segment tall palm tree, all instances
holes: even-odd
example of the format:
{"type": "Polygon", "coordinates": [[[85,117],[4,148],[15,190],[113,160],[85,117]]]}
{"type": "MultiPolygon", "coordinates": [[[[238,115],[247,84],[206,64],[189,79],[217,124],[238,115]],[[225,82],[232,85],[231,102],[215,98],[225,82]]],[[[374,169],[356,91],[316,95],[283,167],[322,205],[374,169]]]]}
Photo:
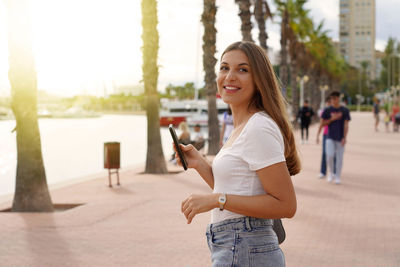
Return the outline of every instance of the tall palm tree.
{"type": "Polygon", "coordinates": [[[7,12],[7,32],[9,55],[9,79],[12,89],[12,108],[16,121],[17,155],[17,164],[16,185],[13,203],[12,207],[12,211],[21,212],[33,212],[37,211],[44,212],[53,211],[53,207],[47,184],[45,170],[42,156],[40,135],[37,116],[37,81],[30,32],[30,12],[27,0],[16,1],[10,0],[6,0],[5,4],[7,12]]]}
{"type": "Polygon", "coordinates": [[[255,1],[254,12],[255,18],[257,22],[259,31],[259,35],[258,37],[260,46],[267,52],[268,49],[267,44],[268,35],[266,29],[266,21],[268,18],[272,18],[272,14],[270,10],[269,6],[266,0],[257,0],[255,1]]]}
{"type": "Polygon", "coordinates": [[[400,72],[398,68],[399,60],[398,58],[393,56],[395,54],[400,53],[400,42],[396,41],[396,39],[389,37],[384,51],[385,55],[382,59],[381,66],[382,64],[383,69],[381,73],[380,79],[385,88],[389,88],[396,83],[399,79],[400,78],[396,75],[400,72]],[[397,52],[396,49],[396,42],[397,44],[397,52]]]}
{"type": "Polygon", "coordinates": [[[292,94],[292,109],[294,113],[298,111],[298,99],[297,84],[295,79],[298,77],[292,75],[298,74],[298,70],[292,68],[297,68],[297,51],[298,47],[296,44],[298,37],[301,33],[301,22],[306,19],[307,12],[303,7],[306,1],[307,0],[286,0],[288,1],[274,0],[277,7],[277,13],[281,18],[281,34],[280,67],[279,71],[280,75],[280,79],[283,87],[287,87],[290,82],[292,94]],[[289,57],[291,56],[290,60],[292,65],[291,70],[291,82],[289,81],[289,57]]]}
{"type": "Polygon", "coordinates": [[[158,20],[157,17],[157,4],[156,0],[142,0],[141,6],[142,12],[142,25],[143,31],[142,35],[143,43],[142,51],[143,61],[142,71],[146,97],[147,133],[147,153],[145,171],[147,173],[167,173],[167,170],[162,148],[159,121],[159,99],[157,91],[158,73],[158,67],[157,63],[159,44],[159,37],[157,29],[158,20]]]}
{"type": "Polygon", "coordinates": [[[243,41],[247,41],[254,42],[252,38],[251,31],[252,30],[251,15],[250,9],[251,5],[250,0],[235,0],[239,7],[239,14],[241,21],[241,25],[242,39],[243,41]]]}
{"type": "Polygon", "coordinates": [[[278,0],[274,0],[277,7],[277,13],[281,20],[281,38],[280,43],[281,47],[280,54],[279,77],[282,84],[283,88],[287,88],[289,84],[289,67],[288,60],[289,62],[288,55],[288,43],[289,43],[288,39],[289,35],[290,13],[291,8],[295,0],[290,0],[284,1],[278,0]]]}
{"type": "Polygon", "coordinates": [[[219,127],[218,114],[216,104],[216,95],[217,91],[216,80],[215,67],[217,60],[214,56],[216,51],[216,37],[215,18],[217,10],[215,0],[204,0],[204,8],[201,20],[204,26],[203,45],[203,63],[205,74],[204,81],[205,79],[205,87],[208,104],[208,120],[209,138],[208,155],[216,155],[219,150],[219,127]]]}
{"type": "Polygon", "coordinates": [[[370,66],[370,62],[365,60],[360,63],[362,71],[362,83],[363,87],[369,87],[369,79],[370,75],[367,74],[367,70],[368,71],[370,66]]]}

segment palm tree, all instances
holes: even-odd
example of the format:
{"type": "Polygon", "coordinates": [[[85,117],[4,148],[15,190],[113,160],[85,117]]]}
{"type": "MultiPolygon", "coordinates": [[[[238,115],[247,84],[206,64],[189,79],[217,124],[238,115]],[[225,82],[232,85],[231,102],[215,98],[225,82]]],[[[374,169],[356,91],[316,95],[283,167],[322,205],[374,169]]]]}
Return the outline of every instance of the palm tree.
{"type": "Polygon", "coordinates": [[[235,0],[239,7],[239,15],[241,19],[241,25],[242,39],[243,41],[247,41],[254,42],[252,38],[251,31],[252,30],[251,15],[250,9],[251,5],[250,0],[235,0]]]}
{"type": "Polygon", "coordinates": [[[362,73],[362,83],[364,87],[369,87],[369,76],[371,76],[367,74],[368,69],[369,71],[370,62],[368,61],[363,61],[359,64],[361,65],[362,73]]]}
{"type": "Polygon", "coordinates": [[[281,43],[280,58],[279,77],[283,87],[286,88],[289,83],[289,76],[288,53],[289,37],[291,29],[290,28],[291,20],[296,17],[300,6],[301,6],[307,1],[303,0],[290,0],[284,1],[278,0],[274,0],[277,7],[277,12],[281,20],[281,36],[280,45],[281,43]]]}
{"type": "Polygon", "coordinates": [[[158,71],[157,61],[159,45],[159,37],[157,29],[157,25],[158,21],[157,16],[157,4],[156,0],[142,0],[141,8],[142,10],[142,22],[143,34],[142,32],[143,45],[142,49],[143,55],[143,64],[142,68],[145,91],[147,102],[146,102],[147,128],[147,154],[145,170],[146,173],[167,173],[167,170],[162,148],[159,121],[159,99],[157,91],[158,71]]]}
{"type": "Polygon", "coordinates": [[[270,10],[269,6],[266,0],[257,0],[255,1],[254,12],[255,18],[257,22],[259,30],[259,43],[262,48],[267,52],[268,49],[267,44],[268,35],[266,31],[266,21],[268,18],[272,18],[272,14],[270,10]]]}
{"type": "Polygon", "coordinates": [[[304,0],[289,0],[285,1],[275,0],[275,4],[277,5],[277,12],[281,18],[281,36],[280,67],[279,71],[280,75],[280,79],[283,87],[287,87],[289,84],[289,55],[291,64],[290,69],[291,74],[290,79],[292,101],[292,106],[293,114],[296,114],[298,107],[298,95],[296,78],[299,71],[298,67],[300,55],[298,53],[304,49],[298,43],[303,39],[305,34],[303,28],[309,25],[309,22],[307,16],[308,12],[303,7],[306,1],[304,0]]]}
{"type": "Polygon", "coordinates": [[[215,18],[217,9],[215,0],[204,0],[204,8],[201,20],[204,26],[203,45],[203,63],[205,74],[204,81],[205,79],[205,88],[208,104],[208,120],[209,138],[208,155],[216,155],[219,150],[219,124],[216,103],[216,92],[217,94],[216,80],[215,67],[217,60],[214,56],[216,51],[216,37],[215,18]]]}
{"type": "Polygon", "coordinates": [[[382,84],[384,88],[389,88],[397,82],[394,82],[400,80],[397,74],[400,73],[398,67],[399,61],[398,57],[395,57],[394,54],[400,53],[400,42],[397,42],[395,38],[389,37],[384,51],[385,55],[382,59],[381,66],[382,64],[383,69],[381,73],[380,79],[382,84]],[[396,43],[397,45],[397,50],[396,47],[396,43]]]}
{"type": "Polygon", "coordinates": [[[37,83],[34,59],[32,51],[32,46],[30,34],[30,11],[26,0],[15,1],[11,0],[6,0],[5,5],[7,9],[7,16],[9,60],[9,79],[12,89],[12,108],[16,121],[17,155],[18,155],[16,181],[16,186],[12,208],[12,211],[21,212],[46,212],[53,211],[53,207],[47,184],[45,170],[42,156],[40,135],[37,116],[37,83]]]}

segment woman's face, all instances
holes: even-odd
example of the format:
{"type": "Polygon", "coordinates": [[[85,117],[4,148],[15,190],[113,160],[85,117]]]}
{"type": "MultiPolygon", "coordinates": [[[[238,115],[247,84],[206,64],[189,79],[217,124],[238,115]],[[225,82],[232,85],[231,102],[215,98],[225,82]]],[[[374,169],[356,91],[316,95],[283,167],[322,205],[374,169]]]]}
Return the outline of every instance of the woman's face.
{"type": "Polygon", "coordinates": [[[229,104],[233,107],[237,106],[248,105],[254,93],[255,88],[252,76],[252,72],[249,61],[245,53],[239,50],[233,50],[224,54],[221,60],[220,67],[217,77],[217,81],[218,91],[223,101],[229,104]]]}

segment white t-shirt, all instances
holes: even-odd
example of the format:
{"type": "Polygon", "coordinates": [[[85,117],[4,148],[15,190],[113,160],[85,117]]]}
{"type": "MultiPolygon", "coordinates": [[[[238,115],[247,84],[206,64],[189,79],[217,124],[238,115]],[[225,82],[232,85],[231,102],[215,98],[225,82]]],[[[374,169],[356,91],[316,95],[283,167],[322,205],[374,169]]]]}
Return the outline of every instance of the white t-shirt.
{"type": "MultiPolygon", "coordinates": [[[[285,161],[284,150],[284,142],[279,128],[275,122],[264,112],[257,112],[248,121],[240,134],[230,147],[222,148],[216,156],[213,162],[212,168],[214,179],[214,193],[222,193],[247,196],[266,194],[256,172],[258,170],[277,163],[285,161]]],[[[218,208],[211,211],[211,223],[214,223],[233,218],[243,217],[245,216],[225,210],[221,211],[218,208]]]]}
{"type": "Polygon", "coordinates": [[[223,118],[225,125],[225,127],[223,139],[223,145],[228,140],[234,128],[233,125],[233,118],[232,114],[228,114],[226,111],[224,114],[224,118],[223,118]]]}

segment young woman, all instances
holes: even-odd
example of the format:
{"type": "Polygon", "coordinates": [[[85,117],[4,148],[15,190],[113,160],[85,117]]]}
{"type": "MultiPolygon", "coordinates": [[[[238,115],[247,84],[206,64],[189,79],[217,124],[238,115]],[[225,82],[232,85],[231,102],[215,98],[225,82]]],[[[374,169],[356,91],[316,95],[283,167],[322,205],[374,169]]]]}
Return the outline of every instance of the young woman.
{"type": "Polygon", "coordinates": [[[296,198],[290,175],[296,175],[300,170],[300,164],[291,127],[287,117],[285,103],[271,65],[262,48],[250,42],[238,42],[229,46],[222,55],[217,81],[219,94],[226,103],[230,104],[234,120],[234,129],[230,137],[215,158],[211,167],[193,146],[181,146],[190,168],[195,168],[204,180],[213,190],[213,194],[199,195],[192,195],[183,201],[181,208],[187,220],[190,224],[196,214],[212,210],[211,220],[206,233],[213,266],[285,266],[284,255],[279,247],[277,237],[272,228],[272,218],[292,218],[296,211],[296,198]]]}

